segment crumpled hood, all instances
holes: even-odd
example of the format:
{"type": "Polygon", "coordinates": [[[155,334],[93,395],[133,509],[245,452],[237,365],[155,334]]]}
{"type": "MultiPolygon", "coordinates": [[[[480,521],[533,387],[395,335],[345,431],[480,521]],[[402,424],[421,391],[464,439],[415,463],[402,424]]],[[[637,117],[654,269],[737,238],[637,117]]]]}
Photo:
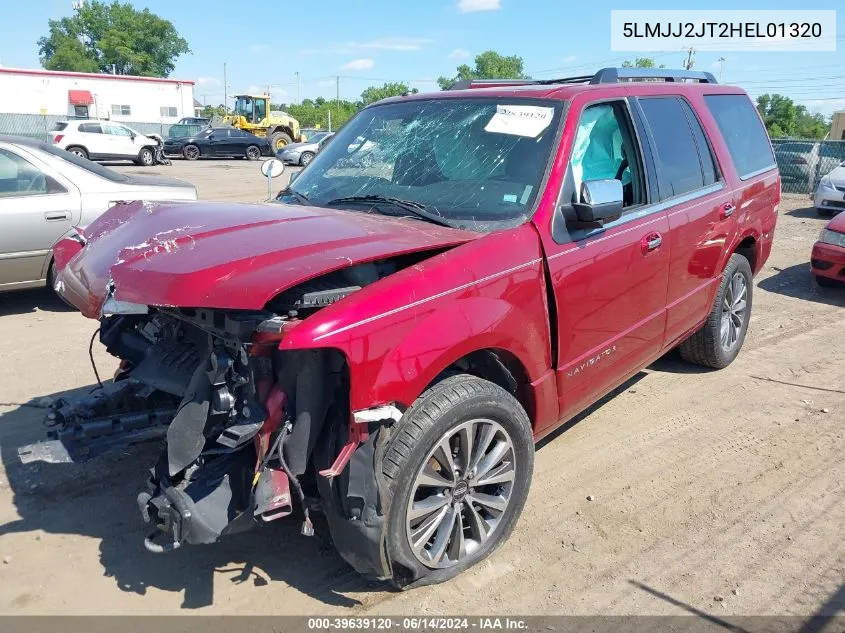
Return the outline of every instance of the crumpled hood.
{"type": "Polygon", "coordinates": [[[113,282],[115,299],[144,305],[241,309],[260,309],[279,292],[318,275],[359,263],[410,252],[439,249],[460,244],[479,236],[475,233],[433,225],[412,219],[387,217],[360,212],[294,205],[187,202],[135,202],[114,206],[84,230],[86,246],[60,271],[57,286],[62,296],[88,317],[98,318],[109,284],[113,282]]]}

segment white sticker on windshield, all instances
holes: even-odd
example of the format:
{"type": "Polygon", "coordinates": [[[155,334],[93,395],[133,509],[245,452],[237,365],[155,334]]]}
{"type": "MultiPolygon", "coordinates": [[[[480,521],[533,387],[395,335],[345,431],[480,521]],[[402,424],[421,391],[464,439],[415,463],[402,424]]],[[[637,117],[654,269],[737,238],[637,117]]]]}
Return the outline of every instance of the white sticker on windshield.
{"type": "Polygon", "coordinates": [[[517,105],[497,105],[497,110],[485,127],[485,131],[535,138],[551,124],[554,112],[552,107],[517,105]]]}

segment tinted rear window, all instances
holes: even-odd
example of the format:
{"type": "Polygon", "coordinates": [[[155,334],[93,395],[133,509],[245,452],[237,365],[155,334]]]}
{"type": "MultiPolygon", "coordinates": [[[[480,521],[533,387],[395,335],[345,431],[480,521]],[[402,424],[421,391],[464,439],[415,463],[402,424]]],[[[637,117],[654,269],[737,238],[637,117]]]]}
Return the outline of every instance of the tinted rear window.
{"type": "Polygon", "coordinates": [[[53,126],[53,131],[60,131],[64,130],[67,126],[68,124],[65,122],[58,122],[53,126]]]}
{"type": "Polygon", "coordinates": [[[83,123],[79,125],[79,131],[85,133],[103,134],[102,125],[98,123],[83,123]]]}
{"type": "Polygon", "coordinates": [[[775,161],[766,131],[750,99],[744,95],[706,95],[704,99],[720,130],[740,178],[744,178],[775,166],[775,161]]]}
{"type": "Polygon", "coordinates": [[[655,146],[655,161],[658,167],[660,198],[664,199],[683,194],[704,187],[705,181],[697,147],[689,122],[682,108],[681,101],[675,97],[639,98],[640,104],[653,137],[655,146]]]}

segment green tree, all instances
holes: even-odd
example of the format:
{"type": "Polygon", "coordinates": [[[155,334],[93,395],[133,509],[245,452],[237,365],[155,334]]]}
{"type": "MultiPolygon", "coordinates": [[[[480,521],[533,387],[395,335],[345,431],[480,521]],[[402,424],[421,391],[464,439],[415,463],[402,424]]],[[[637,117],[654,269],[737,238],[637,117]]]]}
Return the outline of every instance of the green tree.
{"type": "Polygon", "coordinates": [[[307,128],[316,128],[329,129],[329,113],[331,113],[331,129],[336,129],[350,118],[361,108],[363,104],[343,100],[339,102],[335,100],[328,101],[318,96],[317,100],[305,99],[299,104],[289,104],[273,105],[271,109],[280,109],[286,111],[299,121],[301,126],[307,128]]]}
{"type": "Polygon", "coordinates": [[[799,110],[796,122],[795,135],[801,138],[818,139],[825,139],[830,132],[831,128],[831,121],[826,119],[821,113],[809,113],[804,106],[798,106],[799,110]]]}
{"type": "Polygon", "coordinates": [[[361,94],[362,103],[365,105],[384,99],[395,96],[401,96],[410,93],[414,94],[418,92],[417,88],[412,89],[403,82],[390,82],[380,86],[371,86],[365,89],[361,94]]]}
{"type": "Polygon", "coordinates": [[[474,67],[464,64],[457,67],[455,76],[451,78],[447,77],[440,77],[437,81],[441,89],[445,90],[456,81],[475,79],[528,79],[523,70],[523,59],[518,56],[503,56],[491,49],[476,56],[474,63],[474,67]]]}
{"type": "Polygon", "coordinates": [[[108,3],[101,0],[93,0],[81,4],[72,16],[48,21],[49,33],[38,40],[41,65],[48,70],[113,73],[127,75],[167,77],[173,70],[178,57],[190,51],[187,41],[180,36],[171,22],[163,19],[146,9],[138,11],[129,3],[122,4],[117,0],[108,3]]]}
{"type": "Polygon", "coordinates": [[[623,61],[622,66],[624,68],[665,68],[664,64],[657,65],[654,58],[642,57],[640,58],[636,58],[633,61],[629,60],[623,61]]]}
{"type": "Polygon", "coordinates": [[[795,136],[799,115],[806,111],[805,107],[796,105],[791,98],[778,94],[762,94],[757,99],[757,108],[771,137],[785,136],[795,136]]]}
{"type": "Polygon", "coordinates": [[[201,116],[210,119],[216,116],[222,117],[226,116],[226,110],[224,104],[220,104],[216,106],[212,106],[208,105],[204,106],[201,112],[201,116]]]}

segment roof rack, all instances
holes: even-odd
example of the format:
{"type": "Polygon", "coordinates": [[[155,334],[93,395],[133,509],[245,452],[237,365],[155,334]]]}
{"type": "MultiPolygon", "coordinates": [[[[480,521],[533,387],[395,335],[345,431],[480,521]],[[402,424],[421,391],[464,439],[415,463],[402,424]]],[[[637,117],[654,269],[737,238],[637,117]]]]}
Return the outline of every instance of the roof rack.
{"type": "Polygon", "coordinates": [[[642,81],[685,82],[714,84],[718,83],[712,73],[704,71],[697,71],[677,69],[633,68],[616,68],[611,67],[601,69],[593,75],[586,75],[560,78],[536,80],[526,79],[509,80],[505,79],[478,79],[462,80],[450,85],[449,90],[456,90],[489,87],[501,87],[535,85],[551,85],[581,83],[593,85],[642,81]]]}

